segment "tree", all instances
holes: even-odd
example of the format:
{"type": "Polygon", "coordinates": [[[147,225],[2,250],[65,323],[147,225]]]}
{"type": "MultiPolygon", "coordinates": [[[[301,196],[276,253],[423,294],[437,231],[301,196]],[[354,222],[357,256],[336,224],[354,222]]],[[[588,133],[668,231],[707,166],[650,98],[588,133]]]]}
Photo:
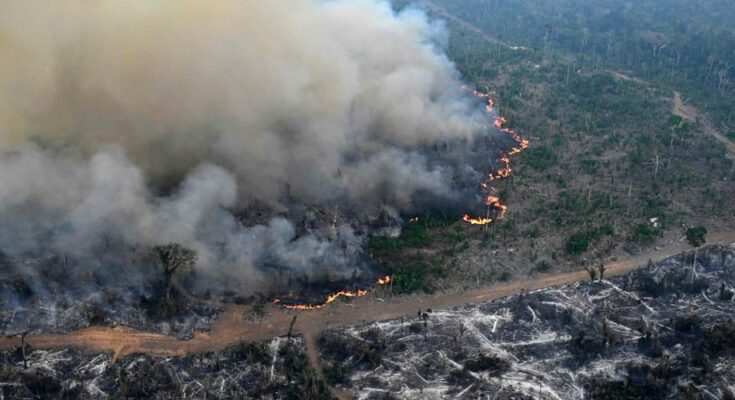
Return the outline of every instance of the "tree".
{"type": "Polygon", "coordinates": [[[287,335],[287,336],[289,340],[292,338],[294,326],[296,322],[297,318],[297,315],[294,315],[290,323],[289,328],[287,335]]]}
{"type": "Polygon", "coordinates": [[[706,243],[706,239],[707,229],[702,226],[698,226],[687,229],[686,234],[686,238],[689,244],[696,249],[706,243]]]}
{"type": "Polygon", "coordinates": [[[693,255],[691,271],[690,278],[690,284],[693,283],[696,273],[695,269],[697,253],[697,249],[706,242],[705,237],[708,231],[702,226],[695,226],[697,227],[688,228],[686,232],[686,238],[689,244],[695,249],[693,255]]]}
{"type": "Polygon", "coordinates": [[[258,318],[259,317],[263,317],[265,314],[265,310],[266,302],[264,298],[260,298],[254,302],[252,306],[252,310],[258,318]]]}
{"type": "Polygon", "coordinates": [[[599,275],[599,280],[603,280],[606,269],[604,262],[604,260],[601,260],[599,266],[598,265],[599,275]]]}
{"type": "Polygon", "coordinates": [[[176,271],[192,268],[197,263],[197,256],[195,251],[184,247],[176,243],[171,243],[166,245],[157,246],[152,249],[152,253],[153,257],[160,267],[163,274],[164,284],[163,288],[166,305],[170,306],[172,304],[173,290],[173,279],[176,271]]]}
{"type": "Polygon", "coordinates": [[[584,266],[584,268],[589,274],[591,282],[595,282],[593,281],[597,279],[598,270],[593,266],[584,266]]]}

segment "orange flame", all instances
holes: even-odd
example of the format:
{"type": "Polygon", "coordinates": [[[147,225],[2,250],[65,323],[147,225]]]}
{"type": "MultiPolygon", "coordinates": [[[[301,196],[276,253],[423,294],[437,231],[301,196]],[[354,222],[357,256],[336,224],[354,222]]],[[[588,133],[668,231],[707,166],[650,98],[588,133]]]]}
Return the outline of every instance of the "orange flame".
{"type": "Polygon", "coordinates": [[[473,218],[468,214],[464,214],[463,219],[464,221],[469,223],[473,225],[484,225],[488,224],[492,222],[492,219],[488,218],[481,218],[483,217],[477,218],[473,218]]]}
{"type": "MultiPolygon", "coordinates": [[[[501,165],[494,173],[488,174],[486,180],[480,184],[484,191],[489,192],[494,190],[490,183],[492,181],[508,177],[512,172],[509,156],[519,153],[529,147],[529,141],[517,134],[511,129],[505,127],[508,121],[503,116],[497,116],[493,122],[493,126],[509,136],[517,144],[498,160],[501,165]]],[[[485,202],[489,212],[492,206],[497,212],[497,219],[502,219],[507,211],[507,206],[501,203],[498,197],[488,193],[485,202]]],[[[489,115],[494,110],[495,102],[489,94],[479,92],[464,85],[461,90],[469,92],[476,97],[486,99],[486,111],[489,115]]],[[[463,216],[464,221],[474,225],[486,225],[494,221],[490,218],[473,218],[468,213],[463,216]]]]}
{"type": "MultiPolygon", "coordinates": [[[[370,292],[375,290],[375,287],[368,290],[359,289],[355,291],[340,291],[328,296],[324,303],[318,304],[283,304],[279,298],[272,301],[276,304],[280,304],[284,308],[292,310],[316,310],[324,307],[341,297],[353,298],[354,297],[361,297],[366,295],[370,292]]],[[[391,280],[391,276],[387,275],[377,280],[376,285],[377,286],[388,284],[391,280]]]]}

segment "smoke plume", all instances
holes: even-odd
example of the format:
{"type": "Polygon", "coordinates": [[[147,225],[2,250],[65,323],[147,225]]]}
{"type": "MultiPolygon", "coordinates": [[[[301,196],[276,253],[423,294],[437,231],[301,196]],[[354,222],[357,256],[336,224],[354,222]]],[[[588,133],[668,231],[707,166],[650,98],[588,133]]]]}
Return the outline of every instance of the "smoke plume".
{"type": "Polygon", "coordinates": [[[261,284],[268,266],[291,268],[308,275],[324,268],[338,274],[350,272],[358,265],[362,237],[342,222],[314,232],[301,232],[298,223],[276,216],[258,225],[244,227],[237,215],[253,207],[266,208],[273,216],[298,204],[337,205],[358,216],[373,215],[385,207],[409,213],[442,204],[455,204],[466,197],[456,183],[466,173],[457,154],[437,155],[437,148],[450,148],[451,143],[472,143],[480,134],[483,119],[475,104],[461,93],[458,74],[441,49],[446,31],[417,11],[394,12],[387,2],[372,0],[277,0],[261,1],[149,0],[43,1],[5,0],[0,15],[0,249],[6,255],[65,253],[80,259],[95,257],[111,246],[137,247],[176,242],[198,251],[198,272],[247,289],[261,284]]]}

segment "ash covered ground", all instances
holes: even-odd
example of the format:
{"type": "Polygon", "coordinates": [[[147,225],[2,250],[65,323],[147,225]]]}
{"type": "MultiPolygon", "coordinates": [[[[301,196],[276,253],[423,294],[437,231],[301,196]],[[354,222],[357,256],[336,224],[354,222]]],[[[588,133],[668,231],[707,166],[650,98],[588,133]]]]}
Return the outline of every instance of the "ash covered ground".
{"type": "MultiPolygon", "coordinates": [[[[120,325],[142,330],[161,333],[181,338],[190,338],[195,331],[207,331],[224,309],[218,302],[206,301],[189,296],[183,288],[187,279],[183,276],[174,296],[175,309],[166,316],[157,315],[157,293],[160,289],[160,276],[154,268],[144,269],[125,268],[111,261],[108,269],[99,269],[97,274],[68,265],[69,261],[59,258],[1,258],[0,262],[3,272],[0,276],[0,333],[5,336],[44,333],[65,333],[92,326],[113,326],[120,325]],[[131,274],[136,275],[134,279],[129,278],[131,274]]],[[[116,261],[121,264],[126,261],[116,261]]]]}
{"type": "Polygon", "coordinates": [[[142,399],[202,399],[247,398],[270,399],[330,399],[326,386],[317,379],[303,352],[304,344],[300,338],[275,338],[270,341],[258,343],[245,343],[216,352],[178,357],[159,358],[136,353],[114,361],[110,354],[90,354],[71,349],[55,350],[43,350],[25,349],[25,358],[20,347],[14,351],[0,353],[0,399],[105,399],[109,398],[142,399]]]}
{"type": "Polygon", "coordinates": [[[456,398],[533,399],[601,399],[644,398],[735,399],[735,307],[733,287],[735,283],[735,251],[732,247],[711,246],[699,250],[693,263],[694,252],[677,256],[617,278],[535,291],[480,305],[447,311],[422,310],[414,317],[324,332],[319,340],[327,378],[362,399],[435,399],[456,398]]]}

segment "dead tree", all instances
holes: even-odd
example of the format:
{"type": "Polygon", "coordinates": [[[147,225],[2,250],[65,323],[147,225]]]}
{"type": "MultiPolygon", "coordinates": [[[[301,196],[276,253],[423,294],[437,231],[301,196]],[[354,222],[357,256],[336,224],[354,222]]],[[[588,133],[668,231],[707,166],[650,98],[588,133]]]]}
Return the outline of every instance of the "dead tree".
{"type": "Polygon", "coordinates": [[[606,270],[606,268],[603,260],[601,260],[598,268],[599,270],[599,279],[600,281],[604,279],[604,274],[606,270]]]}
{"type": "Polygon", "coordinates": [[[24,368],[24,369],[28,369],[27,362],[26,353],[25,338],[29,331],[25,331],[21,333],[21,352],[24,368]]]}
{"type": "Polygon", "coordinates": [[[154,247],[152,251],[154,258],[161,268],[163,274],[164,284],[163,288],[165,301],[167,305],[171,305],[173,300],[173,281],[176,271],[192,268],[197,263],[197,256],[195,251],[184,247],[175,243],[154,247]]]}
{"type": "Polygon", "coordinates": [[[589,274],[591,282],[593,282],[597,277],[597,269],[593,266],[584,266],[584,268],[589,274]]]}
{"type": "Polygon", "coordinates": [[[294,326],[296,322],[297,318],[297,315],[294,315],[290,323],[289,328],[287,335],[287,336],[289,340],[292,338],[294,326]]]}
{"type": "Polygon", "coordinates": [[[698,248],[706,243],[706,239],[707,229],[702,226],[696,226],[698,227],[693,227],[686,230],[686,238],[689,244],[694,248],[694,252],[692,262],[690,283],[692,283],[694,279],[695,273],[697,252],[698,248]]]}

